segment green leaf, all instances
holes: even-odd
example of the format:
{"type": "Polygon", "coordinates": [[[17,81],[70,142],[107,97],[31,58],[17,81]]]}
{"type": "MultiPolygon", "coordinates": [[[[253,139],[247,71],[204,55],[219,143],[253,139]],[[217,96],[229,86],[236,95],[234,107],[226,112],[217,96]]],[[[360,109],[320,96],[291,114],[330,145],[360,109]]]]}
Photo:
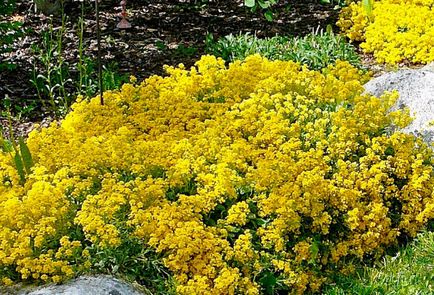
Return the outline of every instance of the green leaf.
{"type": "Polygon", "coordinates": [[[24,184],[25,182],[25,174],[24,167],[21,156],[18,152],[16,152],[14,158],[14,162],[18,173],[20,178],[21,183],[24,184]]]}
{"type": "Polygon", "coordinates": [[[268,221],[264,219],[259,218],[255,218],[257,219],[254,219],[254,221],[258,226],[262,226],[268,223],[268,221]]]}
{"type": "Polygon", "coordinates": [[[272,11],[268,10],[264,13],[264,18],[265,16],[266,20],[271,22],[273,19],[273,15],[272,11]]]}
{"type": "Polygon", "coordinates": [[[326,31],[328,34],[333,35],[333,29],[331,24],[328,24],[326,27],[326,31]]]}
{"type": "Polygon", "coordinates": [[[251,8],[255,6],[255,0],[245,0],[244,3],[245,6],[251,8]]]}
{"type": "Polygon", "coordinates": [[[30,150],[22,137],[20,137],[19,140],[20,151],[22,158],[25,170],[27,174],[30,174],[31,172],[31,167],[33,167],[33,161],[30,150]]]}
{"type": "Polygon", "coordinates": [[[276,285],[277,281],[277,280],[273,273],[268,271],[267,271],[262,277],[259,281],[260,281],[262,287],[266,290],[266,294],[273,294],[275,285],[276,285]]]}
{"type": "Polygon", "coordinates": [[[367,13],[369,20],[372,20],[373,1],[375,0],[362,0],[362,6],[366,13],[367,13]]]}
{"type": "Polygon", "coordinates": [[[3,139],[1,143],[1,148],[2,148],[4,152],[10,153],[13,152],[13,145],[11,141],[4,139],[3,139]]]}
{"type": "Polygon", "coordinates": [[[319,250],[319,243],[320,242],[316,241],[311,245],[310,249],[312,256],[315,259],[317,257],[319,250]]]}
{"type": "Polygon", "coordinates": [[[263,9],[269,8],[270,4],[268,1],[266,2],[259,0],[258,1],[258,5],[263,9]]]}
{"type": "Polygon", "coordinates": [[[314,241],[310,247],[311,257],[311,259],[307,262],[310,264],[315,265],[316,263],[316,258],[318,257],[319,249],[319,243],[318,241],[314,241]]]}

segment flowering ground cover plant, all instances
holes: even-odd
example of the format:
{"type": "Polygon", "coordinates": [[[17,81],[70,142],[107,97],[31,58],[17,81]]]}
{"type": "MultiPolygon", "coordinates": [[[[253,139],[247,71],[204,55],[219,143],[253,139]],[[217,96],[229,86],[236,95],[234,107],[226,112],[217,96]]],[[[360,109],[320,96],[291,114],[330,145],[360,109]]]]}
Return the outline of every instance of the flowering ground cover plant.
{"type": "MultiPolygon", "coordinates": [[[[153,253],[159,257],[172,278],[173,290],[179,294],[271,294],[275,292],[300,293],[319,290],[333,273],[351,271],[354,262],[381,255],[387,247],[397,243],[400,236],[414,236],[434,215],[432,151],[418,139],[410,135],[389,132],[392,125],[403,126],[410,121],[406,112],[387,112],[397,96],[392,92],[379,98],[364,94],[362,85],[369,77],[345,62],[338,62],[320,72],[310,70],[290,61],[273,61],[254,55],[225,67],[224,60],[205,55],[192,69],[167,67],[168,77],[153,76],[139,85],[126,83],[121,90],[104,92],[105,104],[100,106],[98,98],[78,101],[63,122],[31,133],[27,141],[35,165],[23,183],[13,164],[13,156],[0,152],[0,276],[4,285],[22,280],[56,282],[99,267],[105,261],[114,260],[122,264],[122,253],[153,253]]],[[[137,265],[144,264],[144,257],[135,259],[137,265]]]]}
{"type": "Polygon", "coordinates": [[[434,1],[430,0],[413,0],[409,1],[399,0],[380,0],[374,2],[371,12],[363,7],[362,1],[352,3],[347,7],[342,9],[340,18],[338,24],[346,35],[352,40],[357,41],[362,41],[361,48],[368,53],[372,53],[378,62],[382,63],[395,64],[403,61],[407,61],[413,63],[428,63],[434,61],[434,49],[432,45],[434,36],[434,1]]]}

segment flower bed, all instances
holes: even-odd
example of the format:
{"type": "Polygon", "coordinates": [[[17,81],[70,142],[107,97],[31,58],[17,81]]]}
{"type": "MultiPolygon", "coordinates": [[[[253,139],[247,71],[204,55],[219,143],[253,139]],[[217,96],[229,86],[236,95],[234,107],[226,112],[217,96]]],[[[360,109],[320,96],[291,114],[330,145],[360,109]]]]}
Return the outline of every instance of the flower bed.
{"type": "Polygon", "coordinates": [[[367,10],[363,8],[362,2],[353,2],[347,7],[342,9],[341,16],[338,24],[341,28],[346,36],[355,41],[362,41],[361,48],[367,53],[372,53],[378,62],[383,63],[394,64],[405,61],[413,63],[428,63],[434,61],[434,48],[432,45],[434,41],[434,2],[430,0],[425,1],[421,0],[413,0],[409,1],[397,0],[380,0],[373,2],[372,14],[368,16],[367,10]]]}
{"type": "Polygon", "coordinates": [[[362,94],[366,76],[345,62],[338,62],[320,72],[307,70],[292,62],[270,61],[256,55],[226,67],[221,59],[205,55],[191,70],[167,67],[168,77],[153,76],[139,85],[125,84],[120,92],[105,92],[105,105],[99,105],[99,98],[77,102],[63,122],[31,133],[27,142],[36,164],[23,185],[9,154],[0,152],[0,276],[5,284],[23,280],[55,282],[95,268],[110,257],[117,257],[130,248],[151,249],[161,255],[165,266],[173,276],[177,294],[260,294],[278,291],[301,293],[307,290],[318,291],[331,273],[351,270],[352,262],[368,257],[377,257],[401,235],[414,236],[434,214],[431,150],[414,136],[398,133],[388,134],[391,124],[402,126],[409,122],[408,114],[387,111],[397,97],[392,93],[379,98],[362,94]]]}

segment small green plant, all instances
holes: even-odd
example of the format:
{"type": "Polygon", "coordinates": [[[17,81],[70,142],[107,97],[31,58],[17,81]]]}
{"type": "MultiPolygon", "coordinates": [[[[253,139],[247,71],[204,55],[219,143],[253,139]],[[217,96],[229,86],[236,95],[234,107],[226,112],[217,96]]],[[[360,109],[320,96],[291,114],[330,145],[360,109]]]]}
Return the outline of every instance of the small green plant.
{"type": "Polygon", "coordinates": [[[155,43],[156,48],[160,51],[168,53],[170,52],[172,56],[173,55],[180,57],[191,57],[195,56],[198,52],[198,48],[194,46],[191,46],[187,44],[183,44],[181,43],[177,45],[175,49],[172,49],[167,46],[163,41],[159,40],[155,43]]]}
{"type": "Polygon", "coordinates": [[[10,100],[6,97],[3,104],[6,106],[6,110],[2,111],[0,115],[7,118],[8,122],[8,126],[9,138],[7,139],[4,135],[4,131],[2,126],[0,124],[0,149],[4,152],[9,153],[20,178],[20,183],[23,184],[25,183],[27,175],[31,174],[31,169],[33,166],[33,160],[29,149],[22,136],[18,137],[18,141],[16,142],[14,137],[14,133],[12,125],[12,117],[10,109],[10,100]]]}
{"type": "Polygon", "coordinates": [[[96,75],[95,76],[96,70],[96,64],[90,57],[84,56],[79,58],[79,63],[77,67],[79,73],[79,77],[76,81],[76,94],[82,95],[86,97],[90,97],[94,95],[98,90],[98,81],[96,75]]]}
{"type": "Polygon", "coordinates": [[[7,16],[11,15],[15,9],[15,0],[3,0],[0,4],[0,70],[11,70],[17,67],[16,65],[8,62],[2,61],[1,55],[5,53],[9,52],[13,49],[10,46],[15,40],[24,34],[22,27],[22,22],[8,20],[7,16]]]}
{"type": "MultiPolygon", "coordinates": [[[[86,50],[84,39],[84,21],[85,7],[84,2],[81,2],[81,14],[78,20],[77,32],[78,40],[78,60],[74,63],[70,63],[64,59],[64,50],[63,46],[67,20],[64,12],[63,1],[60,1],[62,14],[62,24],[59,29],[54,29],[51,22],[47,31],[43,32],[41,46],[35,45],[33,49],[39,63],[35,63],[33,68],[31,81],[37,93],[40,102],[45,110],[53,113],[59,116],[65,115],[76,96],[81,95],[87,97],[91,97],[97,93],[98,87],[97,67],[95,61],[85,54],[86,50]]],[[[118,65],[115,63],[111,63],[103,67],[102,77],[104,89],[107,90],[118,89],[121,85],[129,80],[129,74],[118,74],[118,65]]]]}
{"type": "Polygon", "coordinates": [[[340,36],[333,33],[330,29],[325,32],[319,29],[301,38],[297,37],[291,38],[282,36],[278,36],[262,39],[250,34],[229,35],[215,41],[212,35],[208,35],[205,41],[206,45],[206,51],[211,54],[221,57],[228,62],[245,59],[247,56],[258,53],[267,58],[273,60],[291,60],[305,64],[311,69],[317,70],[332,64],[337,60],[344,60],[349,62],[354,66],[362,69],[360,58],[357,54],[353,45],[349,44],[340,36]]]}
{"type": "Polygon", "coordinates": [[[163,41],[159,40],[157,40],[155,44],[156,48],[161,51],[164,51],[168,49],[168,47],[163,41]]]}
{"type": "Polygon", "coordinates": [[[198,50],[196,47],[187,45],[179,44],[175,51],[176,55],[183,57],[191,57],[197,54],[198,50]]]}
{"type": "Polygon", "coordinates": [[[40,69],[36,63],[33,70],[31,82],[34,86],[37,92],[39,99],[45,108],[47,99],[51,106],[51,110],[57,115],[61,115],[66,113],[72,100],[71,93],[67,90],[69,85],[73,83],[69,73],[69,64],[63,59],[63,38],[66,28],[66,16],[62,13],[62,24],[59,30],[55,30],[51,22],[48,30],[43,32],[41,46],[34,46],[33,50],[41,64],[40,69]]]}
{"type": "Polygon", "coordinates": [[[278,3],[278,0],[244,0],[244,5],[249,8],[254,12],[255,11],[259,8],[265,10],[264,15],[264,16],[268,21],[272,21],[273,19],[273,13],[270,8],[274,5],[278,3]]]}
{"type": "MultiPolygon", "coordinates": [[[[79,75],[77,87],[79,95],[86,92],[84,89],[88,90],[93,83],[88,79],[90,71],[89,66],[90,59],[84,55],[84,8],[85,10],[84,2],[81,2],[81,14],[78,20],[78,27],[77,34],[79,39],[78,50],[78,59],[77,68],[79,75]]],[[[89,96],[91,93],[84,93],[89,96]]],[[[92,90],[93,94],[96,90],[92,90]]]]}
{"type": "Polygon", "coordinates": [[[5,114],[5,110],[9,110],[14,120],[19,121],[24,118],[29,118],[34,110],[37,108],[37,103],[35,100],[27,99],[29,100],[24,99],[20,99],[12,100],[7,94],[6,97],[2,100],[0,100],[0,113],[4,115],[5,114]]]}
{"type": "MultiPolygon", "coordinates": [[[[129,81],[129,76],[127,73],[121,74],[119,72],[119,68],[117,63],[113,62],[108,64],[108,65],[103,67],[102,76],[103,83],[103,87],[105,90],[109,90],[118,89],[125,83],[129,81]]],[[[94,81],[96,82],[96,78],[94,81]]]]}
{"type": "Polygon", "coordinates": [[[93,257],[92,263],[95,270],[101,273],[106,273],[114,275],[122,275],[128,281],[137,282],[148,290],[152,294],[175,294],[174,290],[174,285],[172,281],[172,273],[164,265],[162,261],[162,256],[149,248],[144,248],[140,241],[134,238],[127,238],[122,244],[115,248],[109,248],[101,249],[94,246],[90,247],[90,252],[93,257]]]}
{"type": "Polygon", "coordinates": [[[19,121],[24,117],[30,117],[32,113],[36,108],[37,106],[35,101],[31,100],[32,101],[24,102],[22,103],[24,104],[14,104],[13,109],[14,109],[12,112],[17,120],[19,121]]]}

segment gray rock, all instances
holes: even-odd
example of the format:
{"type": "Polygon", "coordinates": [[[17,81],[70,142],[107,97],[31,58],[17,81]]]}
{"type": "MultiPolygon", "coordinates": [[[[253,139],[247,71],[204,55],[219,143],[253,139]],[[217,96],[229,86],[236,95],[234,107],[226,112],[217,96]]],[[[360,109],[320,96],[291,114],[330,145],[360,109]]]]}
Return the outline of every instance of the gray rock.
{"type": "Polygon", "coordinates": [[[421,69],[424,70],[434,72],[434,62],[432,62],[428,64],[421,69]]]}
{"type": "Polygon", "coordinates": [[[139,291],[138,289],[127,283],[112,277],[103,275],[96,276],[83,276],[65,283],[62,285],[51,285],[31,288],[29,287],[16,290],[11,289],[6,293],[0,292],[2,294],[31,295],[142,295],[147,293],[139,291]]]}
{"type": "Polygon", "coordinates": [[[434,122],[434,72],[424,69],[413,70],[412,68],[407,70],[400,70],[396,72],[387,73],[371,80],[365,86],[365,91],[376,96],[380,96],[385,91],[397,90],[401,95],[391,110],[392,111],[405,108],[409,108],[411,116],[415,118],[412,123],[400,131],[420,136],[428,143],[434,143],[434,126],[430,126],[430,122],[434,122]]]}

